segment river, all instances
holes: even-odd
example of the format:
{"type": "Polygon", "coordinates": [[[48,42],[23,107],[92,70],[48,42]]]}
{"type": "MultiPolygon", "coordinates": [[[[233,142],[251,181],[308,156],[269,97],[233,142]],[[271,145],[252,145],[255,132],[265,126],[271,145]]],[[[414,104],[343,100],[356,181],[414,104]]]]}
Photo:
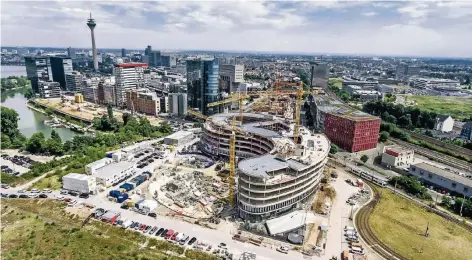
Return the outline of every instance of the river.
{"type": "MultiPolygon", "coordinates": [[[[1,105],[16,110],[19,115],[18,128],[20,132],[28,138],[33,134],[37,132],[44,132],[45,137],[49,138],[53,128],[45,124],[44,121],[50,119],[47,115],[40,113],[29,108],[26,104],[27,99],[24,97],[21,89],[17,90],[2,91],[1,96],[1,105]]],[[[1,66],[1,78],[11,76],[26,76],[26,70],[24,66],[1,66]]],[[[67,128],[55,128],[55,130],[59,135],[63,141],[71,140],[77,133],[67,128]]]]}

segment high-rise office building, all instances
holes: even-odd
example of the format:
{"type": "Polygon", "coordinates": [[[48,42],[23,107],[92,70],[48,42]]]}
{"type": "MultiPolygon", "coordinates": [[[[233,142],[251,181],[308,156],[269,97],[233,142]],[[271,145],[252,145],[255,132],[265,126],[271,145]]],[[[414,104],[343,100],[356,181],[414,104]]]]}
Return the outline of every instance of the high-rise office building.
{"type": "Polygon", "coordinates": [[[98,71],[98,67],[97,52],[95,41],[94,33],[94,29],[96,26],[95,20],[93,19],[91,14],[90,12],[90,17],[87,22],[87,25],[91,31],[92,48],[93,66],[94,70],[97,71],[98,71]]]}
{"type": "Polygon", "coordinates": [[[76,58],[76,54],[75,49],[74,49],[70,47],[67,48],[67,53],[68,57],[72,58],[70,59],[74,59],[76,58]]]}
{"type": "Polygon", "coordinates": [[[83,87],[82,86],[84,78],[84,74],[83,76],[80,72],[74,71],[73,71],[70,73],[65,75],[66,83],[66,90],[68,91],[77,92],[81,92],[83,87]]]}
{"type": "Polygon", "coordinates": [[[71,74],[73,71],[72,63],[72,59],[67,57],[68,58],[62,57],[50,57],[50,61],[52,73],[52,80],[59,83],[62,90],[66,90],[67,89],[66,78],[66,74],[71,74]]]}
{"type": "Polygon", "coordinates": [[[161,52],[159,51],[154,51],[151,46],[147,46],[147,47],[145,50],[145,56],[147,57],[143,57],[143,62],[146,60],[150,68],[151,67],[156,67],[161,66],[161,52]]]}
{"type": "Polygon", "coordinates": [[[172,115],[184,116],[187,115],[187,109],[188,105],[187,100],[187,94],[185,93],[170,93],[169,96],[168,100],[169,104],[169,109],[168,113],[172,115]]]}
{"type": "Polygon", "coordinates": [[[236,91],[235,86],[238,85],[233,83],[240,83],[244,82],[244,65],[236,65],[220,64],[220,78],[222,81],[223,87],[222,85],[222,90],[228,93],[231,93],[236,91]]]}
{"type": "Polygon", "coordinates": [[[35,57],[29,56],[31,57],[25,57],[25,65],[26,69],[27,77],[31,82],[32,88],[35,93],[38,93],[38,81],[40,80],[44,81],[48,81],[52,78],[50,74],[51,70],[49,67],[49,58],[47,57],[35,57]]]}
{"type": "Polygon", "coordinates": [[[218,101],[220,97],[219,80],[219,66],[218,59],[212,58],[196,58],[187,60],[187,83],[188,103],[191,108],[198,108],[200,112],[206,115],[211,115],[217,113],[218,109],[214,107],[207,108],[207,104],[213,102],[218,101]]]}
{"type": "Polygon", "coordinates": [[[312,65],[311,70],[311,86],[315,87],[319,87],[326,88],[327,86],[329,69],[327,64],[325,63],[316,63],[312,65]]]}
{"type": "Polygon", "coordinates": [[[175,56],[171,55],[161,55],[161,66],[168,67],[175,67],[176,65],[176,60],[175,56]]]}
{"type": "Polygon", "coordinates": [[[144,69],[148,67],[148,65],[144,63],[124,63],[120,64],[116,64],[114,68],[114,72],[116,83],[116,102],[117,106],[122,107],[126,106],[126,90],[135,89],[144,87],[144,69]]]}
{"type": "Polygon", "coordinates": [[[126,57],[126,49],[122,48],[121,51],[121,57],[126,57]]]}

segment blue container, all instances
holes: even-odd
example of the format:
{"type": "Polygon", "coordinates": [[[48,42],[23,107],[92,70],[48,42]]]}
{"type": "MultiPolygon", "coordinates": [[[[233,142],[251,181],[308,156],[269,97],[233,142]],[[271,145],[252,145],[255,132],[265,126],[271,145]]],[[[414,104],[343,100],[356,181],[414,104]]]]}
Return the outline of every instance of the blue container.
{"type": "Polygon", "coordinates": [[[150,178],[152,175],[152,173],[148,171],[144,171],[146,172],[143,172],[143,174],[148,174],[150,178]]]}
{"type": "Polygon", "coordinates": [[[109,192],[109,196],[116,198],[117,198],[122,195],[121,191],[117,190],[112,190],[109,192]]]}
{"type": "Polygon", "coordinates": [[[106,156],[108,158],[112,158],[113,153],[107,153],[106,156]]]}
{"type": "Polygon", "coordinates": [[[121,189],[125,189],[127,191],[132,191],[130,190],[134,189],[134,185],[133,185],[129,183],[124,183],[126,184],[122,184],[120,187],[121,189]]]}
{"type": "Polygon", "coordinates": [[[128,199],[128,194],[124,193],[125,194],[121,194],[123,195],[117,198],[117,203],[122,203],[128,199]]]}

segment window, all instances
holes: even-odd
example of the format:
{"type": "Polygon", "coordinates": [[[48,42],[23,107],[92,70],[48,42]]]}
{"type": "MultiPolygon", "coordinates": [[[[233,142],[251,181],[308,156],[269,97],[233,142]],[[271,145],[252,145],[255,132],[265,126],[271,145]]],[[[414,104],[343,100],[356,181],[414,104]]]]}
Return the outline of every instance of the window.
{"type": "Polygon", "coordinates": [[[455,188],[456,188],[456,183],[452,183],[452,187],[455,188]]]}
{"type": "Polygon", "coordinates": [[[432,174],[430,172],[428,175],[428,178],[432,179],[432,174]]]}

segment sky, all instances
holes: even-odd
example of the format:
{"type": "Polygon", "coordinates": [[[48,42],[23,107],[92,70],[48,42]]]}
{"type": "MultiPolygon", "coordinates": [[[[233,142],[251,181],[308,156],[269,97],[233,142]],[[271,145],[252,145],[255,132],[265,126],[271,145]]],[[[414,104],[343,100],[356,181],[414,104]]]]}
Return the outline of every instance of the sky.
{"type": "Polygon", "coordinates": [[[112,1],[6,1],[1,1],[1,46],[26,46],[91,48],[90,31],[86,25],[90,11],[97,24],[95,31],[97,48],[113,48],[144,49],[148,45],[161,50],[205,50],[304,53],[361,54],[402,56],[467,57],[472,57],[472,0],[446,1],[340,1],[333,0],[313,1],[151,1],[142,2],[112,1]]]}

